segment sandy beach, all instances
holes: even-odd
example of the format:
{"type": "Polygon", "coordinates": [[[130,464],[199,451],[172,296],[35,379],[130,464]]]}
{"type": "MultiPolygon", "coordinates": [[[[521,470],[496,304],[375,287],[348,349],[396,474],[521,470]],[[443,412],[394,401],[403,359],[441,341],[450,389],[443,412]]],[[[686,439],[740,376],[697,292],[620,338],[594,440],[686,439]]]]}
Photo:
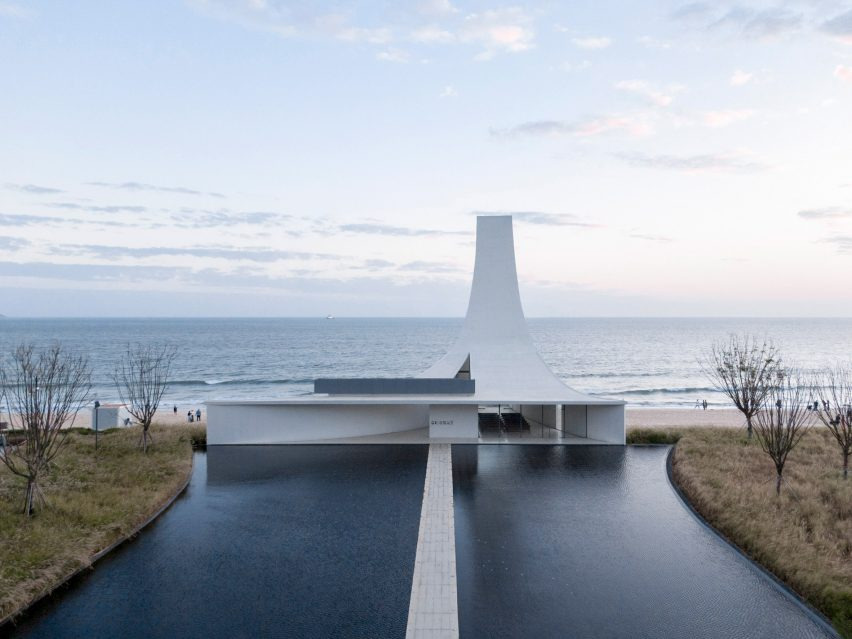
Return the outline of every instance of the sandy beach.
{"type": "Polygon", "coordinates": [[[741,413],[735,409],[710,409],[706,410],[694,409],[684,409],[628,408],[626,414],[626,424],[628,428],[645,427],[677,427],[681,428],[718,426],[735,428],[744,426],[744,419],[741,413]]]}
{"type": "MultiPolygon", "coordinates": [[[[187,423],[187,411],[192,410],[194,415],[196,408],[202,409],[202,418],[200,422],[196,421],[202,425],[206,425],[206,409],[202,404],[191,406],[187,405],[183,406],[178,405],[178,412],[175,414],[172,408],[165,410],[158,410],[154,422],[160,424],[172,425],[187,423]]],[[[91,407],[80,411],[73,423],[67,425],[76,428],[87,428],[91,427],[91,416],[92,414],[91,407]]],[[[0,418],[0,422],[8,422],[9,416],[4,413],[0,418]]]]}

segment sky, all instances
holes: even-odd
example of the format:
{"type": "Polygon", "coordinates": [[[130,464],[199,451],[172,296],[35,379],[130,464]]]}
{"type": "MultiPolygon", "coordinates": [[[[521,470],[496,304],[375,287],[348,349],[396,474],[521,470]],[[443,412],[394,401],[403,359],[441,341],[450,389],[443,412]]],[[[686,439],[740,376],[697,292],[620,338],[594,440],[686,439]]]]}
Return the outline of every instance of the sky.
{"type": "Polygon", "coordinates": [[[11,316],[462,316],[473,270],[476,214],[513,214],[521,295],[528,316],[851,316],[852,305],[852,1],[574,2],[489,3],[448,0],[301,3],[282,0],[0,1],[0,314],[11,316]]]}

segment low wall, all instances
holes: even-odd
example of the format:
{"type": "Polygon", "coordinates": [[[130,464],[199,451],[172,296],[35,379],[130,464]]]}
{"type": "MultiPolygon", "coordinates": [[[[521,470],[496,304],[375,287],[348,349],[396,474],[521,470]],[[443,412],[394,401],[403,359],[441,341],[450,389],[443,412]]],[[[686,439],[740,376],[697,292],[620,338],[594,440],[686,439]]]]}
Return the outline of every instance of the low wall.
{"type": "Polygon", "coordinates": [[[238,444],[279,444],[384,434],[427,427],[429,405],[344,405],[254,404],[250,403],[214,404],[207,406],[207,445],[238,444]]]}
{"type": "Polygon", "coordinates": [[[587,437],[604,442],[624,445],[626,441],[625,418],[625,405],[588,405],[587,410],[587,437]]]}

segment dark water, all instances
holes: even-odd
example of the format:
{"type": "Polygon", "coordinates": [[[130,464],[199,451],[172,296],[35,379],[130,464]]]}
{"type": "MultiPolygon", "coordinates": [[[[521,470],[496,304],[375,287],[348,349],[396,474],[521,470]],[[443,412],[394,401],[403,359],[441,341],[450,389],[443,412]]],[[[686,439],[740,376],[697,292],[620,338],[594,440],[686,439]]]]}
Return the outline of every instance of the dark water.
{"type": "MultiPolygon", "coordinates": [[[[426,446],[250,446],[213,448],[198,456],[189,491],[160,520],[22,623],[14,636],[54,638],[145,637],[401,637],[405,635],[427,454],[426,446]]],[[[456,547],[461,637],[688,638],[746,638],[801,639],[831,636],[785,594],[686,511],[666,480],[664,448],[588,446],[453,446],[456,547]]]]}
{"type": "Polygon", "coordinates": [[[579,446],[455,446],[453,450],[456,542],[460,632],[462,637],[695,638],[735,638],[800,639],[831,636],[775,585],[690,515],[668,484],[665,470],[666,448],[579,446]]]}
{"type": "MultiPolygon", "coordinates": [[[[461,319],[4,319],[0,320],[0,356],[23,339],[42,344],[57,340],[91,357],[98,400],[117,400],[109,378],[127,342],[170,342],[181,352],[165,402],[194,406],[209,399],[271,399],[310,392],[316,376],[402,376],[418,374],[437,360],[454,340],[461,325],[461,319]]],[[[576,389],[627,400],[633,406],[691,407],[699,397],[720,404],[722,399],[710,391],[696,359],[711,342],[735,331],[770,337],[783,346],[787,359],[807,368],[852,358],[852,319],[569,318],[565,319],[530,319],[528,325],[542,356],[558,376],[576,389]]]]}
{"type": "Polygon", "coordinates": [[[207,455],[198,454],[189,491],[154,525],[99,565],[95,570],[21,625],[15,636],[52,638],[297,637],[404,637],[406,627],[427,453],[426,446],[284,446],[280,447],[211,447],[207,455]]]}

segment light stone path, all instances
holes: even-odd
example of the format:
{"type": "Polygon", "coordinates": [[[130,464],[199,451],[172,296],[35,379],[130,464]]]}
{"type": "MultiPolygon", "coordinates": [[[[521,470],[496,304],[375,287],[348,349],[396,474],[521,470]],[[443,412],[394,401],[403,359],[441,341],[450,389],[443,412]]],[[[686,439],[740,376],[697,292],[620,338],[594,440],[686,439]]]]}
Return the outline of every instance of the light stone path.
{"type": "Polygon", "coordinates": [[[431,444],[429,450],[407,627],[406,639],[435,638],[455,639],[459,637],[455,550],[451,446],[447,444],[431,444]]]}

